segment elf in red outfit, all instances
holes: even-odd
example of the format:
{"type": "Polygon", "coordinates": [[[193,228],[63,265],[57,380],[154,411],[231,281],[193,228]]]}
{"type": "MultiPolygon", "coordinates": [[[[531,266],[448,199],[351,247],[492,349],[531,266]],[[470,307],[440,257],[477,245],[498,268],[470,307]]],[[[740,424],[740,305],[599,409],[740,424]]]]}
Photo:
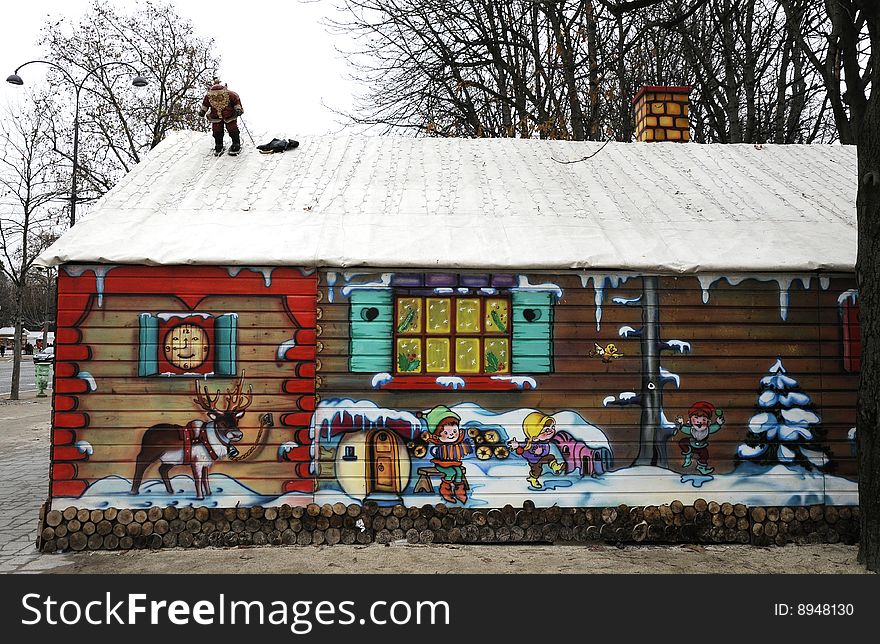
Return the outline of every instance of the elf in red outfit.
{"type": "Polygon", "coordinates": [[[204,98],[199,112],[200,116],[205,116],[212,125],[212,130],[215,141],[215,154],[223,151],[224,128],[229,133],[232,143],[229,152],[230,156],[240,153],[240,132],[238,127],[237,118],[244,112],[239,95],[235,92],[229,90],[225,84],[215,77],[212,84],[204,98]]]}
{"type": "Polygon", "coordinates": [[[686,436],[679,441],[683,460],[682,467],[690,467],[692,460],[692,456],[696,456],[697,464],[696,469],[702,474],[708,476],[715,470],[709,466],[709,437],[721,429],[725,421],[723,411],[706,401],[698,401],[692,405],[688,411],[689,423],[686,424],[681,416],[677,417],[675,421],[676,431],[680,431],[686,436]]]}

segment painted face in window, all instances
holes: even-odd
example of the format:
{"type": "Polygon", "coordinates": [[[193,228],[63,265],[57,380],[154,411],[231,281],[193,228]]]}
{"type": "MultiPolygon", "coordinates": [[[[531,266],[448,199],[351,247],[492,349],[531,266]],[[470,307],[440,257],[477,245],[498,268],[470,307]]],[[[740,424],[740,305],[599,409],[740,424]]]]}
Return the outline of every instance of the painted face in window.
{"type": "Polygon", "coordinates": [[[453,443],[458,441],[461,431],[458,422],[454,422],[452,423],[448,423],[444,425],[439,429],[438,433],[439,441],[446,443],[453,443]]]}
{"type": "Polygon", "coordinates": [[[703,415],[690,415],[690,422],[691,426],[695,429],[703,430],[707,429],[709,424],[709,418],[703,415]]]}
{"type": "Polygon", "coordinates": [[[199,367],[207,358],[209,347],[208,340],[203,330],[196,325],[184,323],[170,329],[166,335],[164,345],[165,357],[171,364],[180,369],[190,369],[199,367]]]}

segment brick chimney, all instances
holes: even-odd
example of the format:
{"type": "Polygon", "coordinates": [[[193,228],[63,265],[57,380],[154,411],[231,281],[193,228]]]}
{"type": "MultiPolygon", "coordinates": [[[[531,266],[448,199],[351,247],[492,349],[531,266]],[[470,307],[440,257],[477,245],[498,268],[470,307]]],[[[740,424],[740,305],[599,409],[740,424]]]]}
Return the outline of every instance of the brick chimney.
{"type": "Polygon", "coordinates": [[[640,89],[634,98],[636,140],[640,142],[670,141],[681,142],[689,142],[689,94],[692,88],[688,86],[645,86],[640,89]]]}

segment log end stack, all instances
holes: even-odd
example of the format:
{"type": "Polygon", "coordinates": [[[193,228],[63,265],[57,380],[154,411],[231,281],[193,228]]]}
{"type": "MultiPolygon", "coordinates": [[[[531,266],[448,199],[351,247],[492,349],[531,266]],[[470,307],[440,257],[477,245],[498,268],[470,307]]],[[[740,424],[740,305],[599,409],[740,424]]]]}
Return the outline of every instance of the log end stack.
{"type": "Polygon", "coordinates": [[[236,508],[181,507],[89,510],[73,507],[41,510],[37,546],[43,552],[149,549],[176,547],[193,548],[212,546],[359,544],[403,542],[412,543],[554,543],[598,541],[609,543],[735,543],[765,546],[792,543],[857,543],[860,515],[857,507],[839,506],[756,507],[698,499],[690,506],[678,501],[658,506],[625,506],[590,508],[537,507],[528,500],[519,508],[474,509],[440,504],[417,507],[381,506],[373,503],[236,508]]]}

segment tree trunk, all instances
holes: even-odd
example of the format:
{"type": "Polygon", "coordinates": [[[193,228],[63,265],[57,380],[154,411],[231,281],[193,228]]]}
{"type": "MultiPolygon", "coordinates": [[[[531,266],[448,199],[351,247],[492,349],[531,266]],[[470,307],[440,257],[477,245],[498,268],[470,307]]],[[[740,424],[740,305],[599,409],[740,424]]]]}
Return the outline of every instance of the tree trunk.
{"type": "MultiPolygon", "coordinates": [[[[858,251],[857,270],[860,304],[861,368],[859,385],[857,431],[859,468],[860,528],[859,561],[872,571],[880,571],[880,453],[880,89],[875,84],[859,132],[858,157],[858,251]]],[[[876,58],[879,43],[875,40],[873,47],[876,58]]]]}
{"type": "Polygon", "coordinates": [[[22,333],[23,321],[22,310],[23,288],[19,287],[16,296],[15,330],[13,350],[13,367],[11,377],[11,383],[10,400],[18,400],[20,395],[20,377],[22,344],[22,333]]]}
{"type": "Polygon", "coordinates": [[[660,371],[660,336],[658,278],[654,276],[644,276],[643,281],[641,342],[642,377],[641,400],[640,439],[639,453],[633,465],[656,465],[665,466],[665,451],[661,460],[655,448],[658,428],[660,425],[662,405],[660,371]]]}

